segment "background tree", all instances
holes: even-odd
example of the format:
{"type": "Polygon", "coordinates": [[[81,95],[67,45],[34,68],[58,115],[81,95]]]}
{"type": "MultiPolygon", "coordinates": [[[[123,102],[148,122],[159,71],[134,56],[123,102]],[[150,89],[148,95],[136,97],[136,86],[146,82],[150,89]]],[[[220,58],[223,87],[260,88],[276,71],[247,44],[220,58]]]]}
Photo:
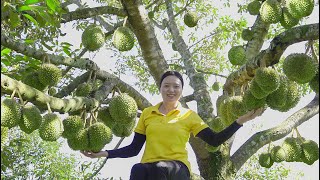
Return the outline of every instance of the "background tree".
{"type": "MultiPolygon", "coordinates": [[[[37,106],[42,113],[53,112],[69,115],[85,108],[85,112],[95,112],[109,103],[115,88],[119,91],[128,93],[136,102],[140,111],[152,104],[140,92],[145,91],[151,94],[157,93],[161,74],[169,69],[178,70],[186,76],[193,93],[182,98],[181,102],[186,106],[193,101],[197,103],[197,112],[215,131],[219,131],[232,122],[238,116],[246,111],[260,107],[276,109],[284,113],[297,104],[301,96],[316,91],[316,97],[304,108],[291,115],[280,124],[270,129],[258,132],[248,139],[234,154],[230,155],[230,151],[234,137],[219,148],[206,147],[205,143],[191,136],[190,143],[196,155],[201,176],[207,179],[232,179],[246,161],[260,149],[271,142],[283,139],[293,131],[301,142],[299,132],[294,130],[319,112],[317,67],[318,63],[318,49],[319,23],[306,24],[306,18],[314,11],[318,11],[318,2],[304,0],[305,9],[294,11],[295,7],[302,5],[293,0],[284,2],[275,0],[255,1],[256,6],[247,1],[235,2],[223,1],[219,2],[185,0],[173,1],[168,0],[142,1],[123,0],[119,1],[95,1],[96,7],[78,0],[62,2],[51,0],[27,0],[25,1],[1,1],[1,90],[2,96],[14,96],[37,106]],[[302,59],[309,65],[306,70],[295,70],[291,64],[286,72],[308,72],[299,76],[306,77],[303,82],[296,83],[283,69],[286,59],[281,58],[288,47],[301,42],[306,42],[306,51],[302,59]],[[81,46],[60,40],[66,35],[62,27],[67,23],[73,23],[74,30],[83,31],[81,46]],[[102,50],[106,48],[110,56],[117,60],[116,69],[104,70],[97,65],[94,59],[102,50]],[[276,97],[276,90],[280,88],[279,82],[288,82],[295,85],[292,89],[284,91],[288,100],[290,95],[295,97],[292,102],[284,101],[272,104],[267,98],[276,97]],[[217,76],[223,84],[223,94],[217,107],[210,97],[212,82],[207,80],[212,76],[217,76]],[[58,66],[61,72],[51,78],[46,76],[38,75],[42,72],[57,71],[57,69],[45,67],[41,64],[50,63],[58,66]],[[76,93],[78,84],[95,82],[87,95],[76,93]],[[135,89],[120,78],[124,73],[136,76],[136,86],[140,89],[135,89]],[[238,7],[236,19],[224,13],[230,8],[238,7]],[[247,93],[255,96],[248,100],[246,106],[240,103],[247,93]],[[277,77],[273,85],[274,79],[265,84],[265,73],[269,77],[277,77]],[[255,21],[249,23],[245,17],[249,14],[255,17],[255,21]],[[28,80],[38,77],[40,83],[28,82],[28,80]],[[265,92],[256,95],[253,87],[261,89],[256,92],[265,92]],[[262,100],[262,104],[256,103],[256,99],[262,100]],[[213,124],[220,121],[221,127],[213,124]],[[70,10],[74,5],[78,7],[74,10],[70,10]],[[58,92],[52,93],[52,88],[58,92]],[[280,76],[279,72],[286,74],[280,76]],[[165,53],[168,49],[171,53],[165,53]],[[235,110],[229,109],[235,106],[235,110]]],[[[318,147],[312,151],[318,153],[318,147]]]]}

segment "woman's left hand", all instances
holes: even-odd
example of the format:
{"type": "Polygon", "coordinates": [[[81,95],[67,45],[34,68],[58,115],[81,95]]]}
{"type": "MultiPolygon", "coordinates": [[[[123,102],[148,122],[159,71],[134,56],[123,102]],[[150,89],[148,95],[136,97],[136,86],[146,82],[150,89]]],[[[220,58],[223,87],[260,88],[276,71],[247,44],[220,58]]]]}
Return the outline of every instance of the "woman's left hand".
{"type": "Polygon", "coordinates": [[[251,120],[258,116],[262,115],[262,114],[265,110],[264,108],[260,108],[258,109],[252,110],[247,113],[246,114],[241,116],[236,120],[238,124],[242,125],[243,124],[246,122],[251,120]]]}

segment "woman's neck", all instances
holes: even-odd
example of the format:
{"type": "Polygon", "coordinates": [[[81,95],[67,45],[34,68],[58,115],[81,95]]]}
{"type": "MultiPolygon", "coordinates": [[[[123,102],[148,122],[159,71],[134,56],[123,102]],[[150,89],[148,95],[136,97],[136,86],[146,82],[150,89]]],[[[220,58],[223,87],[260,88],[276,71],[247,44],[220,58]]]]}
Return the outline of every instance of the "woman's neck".
{"type": "Polygon", "coordinates": [[[173,110],[177,108],[178,104],[178,102],[173,103],[163,102],[162,103],[159,109],[161,113],[162,112],[164,114],[166,114],[173,110]]]}

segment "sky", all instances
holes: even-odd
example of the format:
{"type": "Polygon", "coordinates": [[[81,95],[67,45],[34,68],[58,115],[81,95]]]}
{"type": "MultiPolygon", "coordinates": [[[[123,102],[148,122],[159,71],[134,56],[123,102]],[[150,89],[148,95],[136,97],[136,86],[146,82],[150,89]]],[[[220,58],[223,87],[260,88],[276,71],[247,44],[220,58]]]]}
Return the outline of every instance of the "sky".
{"type": "MultiPolygon", "coordinates": [[[[258,117],[252,121],[248,122],[236,132],[235,139],[231,151],[231,155],[251,136],[258,131],[261,131],[275,126],[288,118],[293,113],[305,106],[312,100],[315,94],[313,93],[307,96],[302,97],[298,105],[286,113],[281,113],[268,108],[262,116],[258,117]]],[[[143,148],[138,156],[125,159],[109,159],[101,171],[104,177],[113,177],[117,178],[121,177],[125,180],[129,178],[131,168],[134,164],[139,162],[143,153],[143,148]]],[[[311,166],[301,163],[285,163],[285,167],[292,169],[291,176],[287,179],[293,179],[297,172],[304,172],[303,180],[312,180],[319,179],[319,159],[311,166]]],[[[301,135],[307,139],[313,140],[319,144],[319,115],[316,115],[308,121],[299,126],[298,129],[301,135]]],[[[115,66],[115,59],[111,57],[114,53],[109,50],[101,50],[96,54],[90,53],[85,55],[84,57],[94,57],[93,61],[97,63],[100,68],[110,73],[115,66]]],[[[72,29],[72,23],[68,23],[62,26],[67,35],[61,39],[75,45],[80,45],[81,39],[81,32],[78,32],[72,29]]],[[[193,172],[199,174],[196,161],[195,156],[190,146],[188,144],[189,160],[191,164],[193,172]]],[[[143,95],[154,105],[162,100],[160,95],[154,95],[152,96],[144,92],[139,92],[143,95]]],[[[286,54],[293,52],[304,52],[304,48],[302,44],[298,45],[290,46],[285,53],[286,54]]],[[[71,151],[69,147],[65,144],[61,151],[68,153],[74,153],[84,160],[89,161],[93,159],[91,159],[82,155],[78,152],[71,151]]],[[[184,79],[186,86],[183,91],[183,95],[190,95],[193,91],[188,84],[188,79],[184,75],[184,79]]],[[[313,22],[319,22],[319,10],[315,9],[308,21],[313,22]]],[[[134,77],[128,75],[122,75],[121,79],[134,87],[134,77]]],[[[120,138],[114,136],[114,138],[111,143],[106,145],[104,149],[113,149],[120,138]]],[[[160,46],[166,53],[171,52],[171,45],[163,44],[160,41],[160,46]]],[[[122,147],[130,144],[133,138],[132,135],[123,141],[120,147],[122,147]]],[[[214,104],[218,96],[222,94],[221,89],[219,92],[215,92],[211,94],[212,101],[214,104]]],[[[252,25],[254,21],[254,16],[248,16],[248,26],[252,25]]],[[[194,102],[188,103],[190,109],[196,110],[196,103],[194,102]]],[[[212,85],[215,80],[213,76],[208,82],[208,86],[212,85]]],[[[268,44],[265,44],[262,49],[268,48],[268,44]]],[[[282,140],[277,141],[273,144],[278,144],[282,142],[282,140]]],[[[167,53],[165,57],[170,57],[167,53]]],[[[222,11],[222,13],[231,13],[222,11]]],[[[69,7],[70,11],[73,7],[69,7]]]]}

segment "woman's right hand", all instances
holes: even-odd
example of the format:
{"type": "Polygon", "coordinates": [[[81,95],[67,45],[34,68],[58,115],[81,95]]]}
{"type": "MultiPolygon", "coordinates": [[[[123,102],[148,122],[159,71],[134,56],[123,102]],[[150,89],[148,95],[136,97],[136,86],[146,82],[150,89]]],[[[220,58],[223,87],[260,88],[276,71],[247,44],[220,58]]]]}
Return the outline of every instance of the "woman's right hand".
{"type": "Polygon", "coordinates": [[[106,151],[102,151],[98,152],[94,153],[96,152],[86,151],[80,151],[82,154],[88,157],[93,158],[108,157],[108,152],[106,151]]]}

